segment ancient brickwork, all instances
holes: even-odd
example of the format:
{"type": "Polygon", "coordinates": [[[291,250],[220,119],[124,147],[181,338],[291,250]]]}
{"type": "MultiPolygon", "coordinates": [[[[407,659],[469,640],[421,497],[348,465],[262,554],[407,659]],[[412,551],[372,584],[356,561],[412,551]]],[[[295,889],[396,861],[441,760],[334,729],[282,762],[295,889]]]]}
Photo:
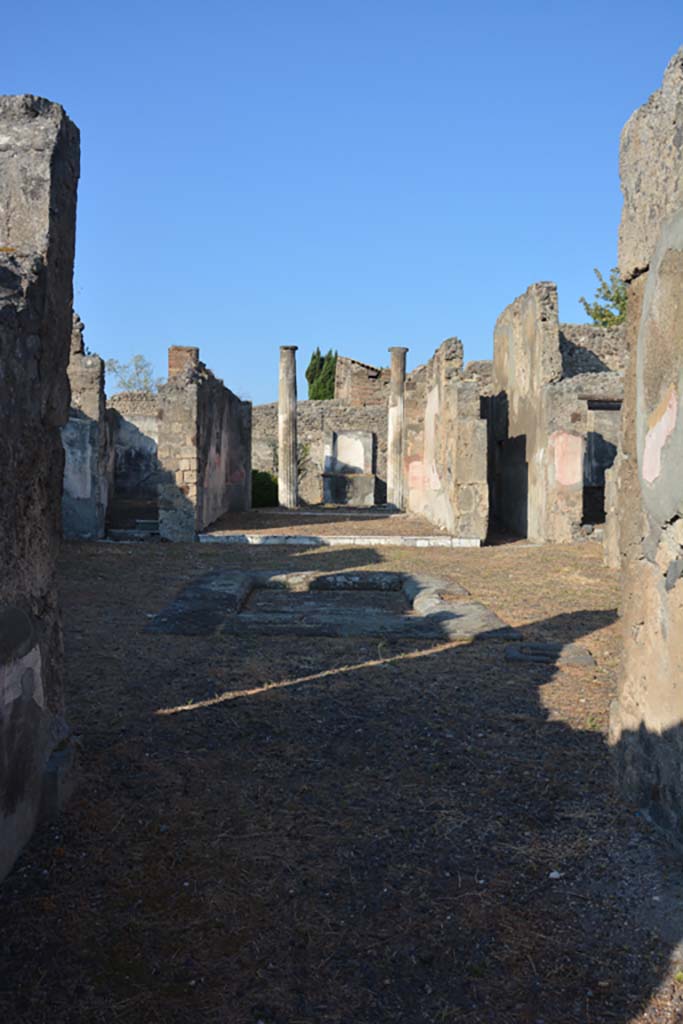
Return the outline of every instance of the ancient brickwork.
{"type": "MultiPolygon", "coordinates": [[[[304,504],[320,504],[323,500],[323,475],[325,464],[325,449],[333,432],[363,431],[372,433],[374,444],[372,473],[376,474],[376,503],[386,502],[387,406],[373,405],[366,407],[350,406],[335,400],[306,400],[298,402],[297,415],[299,498],[304,504]]],[[[252,456],[254,469],[277,475],[278,447],[278,411],[277,402],[253,407],[252,456]]]]}
{"type": "Polygon", "coordinates": [[[490,370],[486,363],[468,364],[467,374],[463,373],[463,346],[457,338],[451,338],[443,343],[429,362],[408,375],[406,386],[406,433],[405,466],[407,509],[425,517],[453,535],[462,538],[484,540],[488,530],[487,425],[482,416],[482,395],[487,393],[490,370]]]}
{"type": "Polygon", "coordinates": [[[158,458],[164,481],[159,485],[159,528],[161,536],[169,540],[193,540],[199,532],[226,512],[248,510],[251,504],[251,405],[239,399],[199,361],[197,349],[174,347],[169,350],[169,380],[159,391],[159,429],[158,458]]]}
{"type": "Polygon", "coordinates": [[[503,312],[496,323],[494,335],[493,394],[489,406],[489,473],[493,514],[500,523],[518,534],[539,541],[567,542],[579,534],[583,525],[603,520],[604,474],[614,460],[619,427],[619,412],[623,389],[623,332],[559,323],[556,285],[546,282],[532,285],[503,312]]]}
{"type": "Polygon", "coordinates": [[[661,90],[631,117],[622,134],[620,164],[624,201],[620,232],[619,267],[628,289],[627,336],[630,355],[625,389],[622,449],[615,475],[614,488],[619,527],[611,544],[618,547],[622,573],[623,662],[618,695],[611,712],[610,734],[625,795],[683,846],[683,739],[681,697],[683,674],[683,399],[683,189],[683,138],[680,125],[683,108],[683,49],[668,65],[661,90]]]}
{"type": "Polygon", "coordinates": [[[72,290],[77,182],[79,173],[79,134],[60,106],[32,96],[0,97],[0,464],[3,470],[3,498],[0,507],[0,807],[0,878],[8,871],[42,813],[54,813],[69,792],[74,748],[64,719],[62,638],[57,603],[55,565],[61,528],[61,499],[64,459],[59,428],[67,422],[69,403],[67,368],[72,321],[72,290]]]}
{"type": "Polygon", "coordinates": [[[347,357],[339,356],[337,359],[335,377],[335,399],[350,407],[365,407],[371,405],[387,406],[390,381],[390,368],[377,368],[347,357]]]}
{"type": "Polygon", "coordinates": [[[68,538],[102,538],[105,534],[107,510],[113,483],[113,450],[110,443],[111,432],[107,423],[104,387],[104,362],[97,354],[85,354],[83,337],[84,325],[78,316],[74,314],[68,372],[71,394],[71,402],[68,422],[62,429],[62,440],[65,452],[65,463],[62,514],[64,536],[68,538]]]}

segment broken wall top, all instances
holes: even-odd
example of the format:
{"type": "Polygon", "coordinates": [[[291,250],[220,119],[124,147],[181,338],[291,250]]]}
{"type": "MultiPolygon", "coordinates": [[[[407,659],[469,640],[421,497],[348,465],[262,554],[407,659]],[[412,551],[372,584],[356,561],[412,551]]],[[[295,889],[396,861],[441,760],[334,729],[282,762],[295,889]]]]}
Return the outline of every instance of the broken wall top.
{"type": "Polygon", "coordinates": [[[627,349],[625,324],[609,327],[604,327],[593,324],[562,324],[560,326],[560,344],[563,378],[567,378],[586,373],[599,373],[609,371],[621,371],[625,369],[628,354],[627,349]]]}
{"type": "Polygon", "coordinates": [[[662,222],[673,214],[683,203],[683,47],[670,60],[665,72],[661,88],[652,95],[647,102],[632,114],[622,131],[620,147],[620,170],[623,204],[619,235],[619,269],[623,279],[629,281],[648,268],[653,256],[662,222]]]}
{"type": "Polygon", "coordinates": [[[524,396],[536,393],[547,384],[562,378],[562,359],[560,347],[557,286],[552,282],[538,282],[530,286],[523,295],[516,298],[499,316],[494,329],[494,346],[493,377],[495,390],[520,394],[524,396]]]}
{"type": "Polygon", "coordinates": [[[75,220],[75,182],[79,175],[79,133],[60,105],[32,95],[0,96],[0,254],[35,255],[46,256],[50,244],[52,231],[56,225],[75,220]]]}
{"type": "MultiPolygon", "coordinates": [[[[0,307],[7,307],[6,322],[15,318],[15,329],[25,336],[10,406],[0,407],[0,421],[5,413],[10,420],[17,417],[23,402],[25,411],[51,425],[62,425],[67,419],[69,391],[66,371],[72,322],[72,283],[75,242],[76,198],[80,164],[79,131],[58,104],[31,96],[0,96],[0,307]],[[40,405],[32,403],[37,380],[40,393],[40,405]],[[40,367],[34,378],[33,366],[40,367]]],[[[8,381],[12,381],[11,370],[3,366],[8,381]]]]}
{"type": "Polygon", "coordinates": [[[159,397],[155,392],[147,391],[125,391],[114,394],[106,399],[108,408],[118,411],[123,415],[136,413],[153,416],[157,416],[159,412],[159,397]]]}
{"type": "Polygon", "coordinates": [[[338,356],[335,371],[335,384],[334,397],[345,401],[354,406],[362,406],[374,404],[386,404],[388,397],[388,388],[390,380],[390,370],[386,368],[378,368],[348,357],[338,356]]]}
{"type": "Polygon", "coordinates": [[[406,387],[410,390],[415,391],[421,388],[433,386],[440,378],[446,381],[460,378],[462,374],[464,358],[463,345],[459,338],[453,337],[447,339],[440,344],[428,362],[417,367],[406,375],[406,387]]]}

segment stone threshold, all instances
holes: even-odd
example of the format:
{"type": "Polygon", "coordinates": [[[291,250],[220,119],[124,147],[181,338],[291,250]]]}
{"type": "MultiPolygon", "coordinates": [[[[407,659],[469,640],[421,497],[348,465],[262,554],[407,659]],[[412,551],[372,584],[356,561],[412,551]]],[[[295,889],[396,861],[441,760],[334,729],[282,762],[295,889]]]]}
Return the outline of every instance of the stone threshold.
{"type": "Polygon", "coordinates": [[[240,544],[259,546],[285,545],[290,546],[326,546],[335,547],[358,546],[364,547],[393,546],[416,548],[471,548],[480,546],[481,540],[474,538],[461,538],[441,535],[427,536],[407,536],[401,535],[365,536],[311,535],[232,533],[230,534],[200,534],[198,538],[201,543],[240,544]]]}

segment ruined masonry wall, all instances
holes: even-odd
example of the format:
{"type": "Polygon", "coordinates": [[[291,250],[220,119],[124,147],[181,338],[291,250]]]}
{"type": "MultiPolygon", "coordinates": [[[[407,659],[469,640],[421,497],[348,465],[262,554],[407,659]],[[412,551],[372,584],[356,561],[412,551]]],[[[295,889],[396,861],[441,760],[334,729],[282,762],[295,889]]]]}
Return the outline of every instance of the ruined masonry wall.
{"type": "Polygon", "coordinates": [[[195,540],[196,534],[226,512],[247,510],[251,503],[251,407],[232,393],[199,361],[197,349],[173,347],[169,351],[169,382],[159,390],[159,434],[158,457],[163,478],[159,488],[159,527],[161,536],[169,540],[195,540]]]}
{"type": "Polygon", "coordinates": [[[113,486],[113,452],[110,442],[110,432],[106,419],[106,406],[104,392],[104,362],[98,355],[85,355],[83,339],[83,323],[74,314],[68,374],[71,392],[71,403],[68,422],[62,429],[62,441],[65,453],[65,463],[62,508],[63,531],[66,538],[102,538],[105,533],[107,509],[113,486]]]}
{"type": "MultiPolygon", "coordinates": [[[[372,405],[365,408],[350,406],[335,400],[304,400],[297,404],[297,427],[299,454],[299,492],[301,500],[307,504],[320,504],[323,500],[323,473],[326,441],[333,431],[359,430],[372,432],[375,436],[375,449],[374,456],[377,487],[376,502],[386,502],[387,406],[372,405]]],[[[277,475],[277,402],[253,407],[252,419],[252,457],[254,469],[277,475]]]]}
{"type": "Polygon", "coordinates": [[[499,316],[494,333],[493,396],[489,405],[489,470],[492,506],[496,519],[518,534],[536,541],[567,542],[579,534],[584,514],[584,488],[602,489],[605,469],[614,457],[619,426],[618,404],[623,393],[624,331],[558,323],[557,287],[548,281],[532,285],[499,316]],[[591,408],[590,397],[616,404],[616,408],[591,408]]]}
{"type": "Polygon", "coordinates": [[[683,140],[680,129],[680,112],[683,108],[683,49],[667,66],[662,88],[630,118],[621,136],[620,167],[624,200],[620,232],[619,266],[628,288],[627,327],[629,360],[626,379],[621,453],[615,473],[614,489],[619,525],[616,535],[622,574],[621,609],[624,651],[618,693],[610,715],[610,738],[624,795],[683,847],[683,714],[680,695],[683,678],[683,478],[680,468],[683,457],[683,347],[680,340],[683,315],[683,140]]]}
{"type": "Polygon", "coordinates": [[[585,373],[612,371],[623,372],[627,362],[626,333],[624,325],[608,328],[592,325],[560,324],[560,347],[562,359],[562,371],[563,379],[585,373]]]}
{"type": "Polygon", "coordinates": [[[113,445],[115,491],[118,496],[134,496],[156,498],[159,484],[164,481],[157,457],[159,437],[159,400],[156,395],[146,392],[130,392],[113,395],[108,401],[107,417],[112,431],[113,445]]]}
{"type": "Polygon", "coordinates": [[[369,405],[379,405],[386,406],[388,402],[390,379],[390,368],[376,368],[347,357],[339,356],[337,359],[335,375],[335,399],[348,406],[357,407],[365,407],[369,405]]]}
{"type": "Polygon", "coordinates": [[[409,374],[406,383],[406,418],[405,467],[408,510],[423,516],[457,537],[484,540],[488,529],[487,437],[487,425],[482,416],[481,396],[487,391],[489,367],[485,364],[476,369],[473,363],[468,366],[468,380],[463,380],[463,349],[460,340],[452,338],[442,344],[428,363],[409,374]]]}
{"type": "Polygon", "coordinates": [[[198,530],[205,528],[227,511],[247,511],[251,506],[251,403],[242,401],[218,380],[210,378],[199,388],[198,397],[197,464],[199,487],[198,498],[198,530]]]}
{"type": "Polygon", "coordinates": [[[3,469],[3,497],[0,514],[0,752],[0,879],[6,874],[41,816],[56,812],[72,786],[74,749],[64,717],[62,633],[58,608],[55,569],[61,526],[61,499],[64,459],[59,428],[67,422],[69,395],[67,372],[72,315],[72,289],[77,181],[79,174],[79,134],[60,106],[32,96],[0,97],[0,308],[0,463],[3,469]]]}
{"type": "MultiPolygon", "coordinates": [[[[496,518],[519,535],[538,541],[571,539],[563,523],[558,523],[559,531],[548,520],[547,470],[544,386],[562,378],[562,358],[560,353],[557,290],[553,283],[542,282],[531,286],[500,315],[494,328],[494,349],[492,422],[492,499],[496,518]]],[[[574,434],[556,438],[553,454],[561,465],[560,477],[566,513],[572,511],[566,506],[576,503],[580,476],[577,469],[581,456],[574,434]]]]}

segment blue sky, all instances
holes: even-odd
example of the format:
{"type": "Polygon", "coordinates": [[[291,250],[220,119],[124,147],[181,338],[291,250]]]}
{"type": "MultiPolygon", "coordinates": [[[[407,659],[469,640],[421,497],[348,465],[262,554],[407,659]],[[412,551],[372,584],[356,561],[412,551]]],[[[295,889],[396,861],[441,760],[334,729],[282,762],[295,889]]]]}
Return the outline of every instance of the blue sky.
{"type": "Polygon", "coordinates": [[[490,358],[493,326],[500,311],[534,280],[557,281],[563,321],[585,320],[577,297],[595,293],[594,265],[606,271],[615,263],[620,202],[617,139],[627,117],[659,86],[666,63],[683,41],[683,8],[679,0],[619,3],[581,0],[542,3],[345,0],[283,0],[95,3],[41,0],[33,5],[12,5],[3,15],[2,93],[32,92],[61,102],[82,130],[82,174],[79,199],[75,305],[86,324],[86,343],[105,358],[144,353],[162,375],[169,344],[200,345],[203,360],[237,393],[258,403],[276,399],[279,344],[299,344],[300,396],[305,397],[303,369],[315,345],[383,366],[389,345],[409,345],[409,368],[427,360],[442,339],[455,334],[464,341],[466,359],[490,358]]]}

